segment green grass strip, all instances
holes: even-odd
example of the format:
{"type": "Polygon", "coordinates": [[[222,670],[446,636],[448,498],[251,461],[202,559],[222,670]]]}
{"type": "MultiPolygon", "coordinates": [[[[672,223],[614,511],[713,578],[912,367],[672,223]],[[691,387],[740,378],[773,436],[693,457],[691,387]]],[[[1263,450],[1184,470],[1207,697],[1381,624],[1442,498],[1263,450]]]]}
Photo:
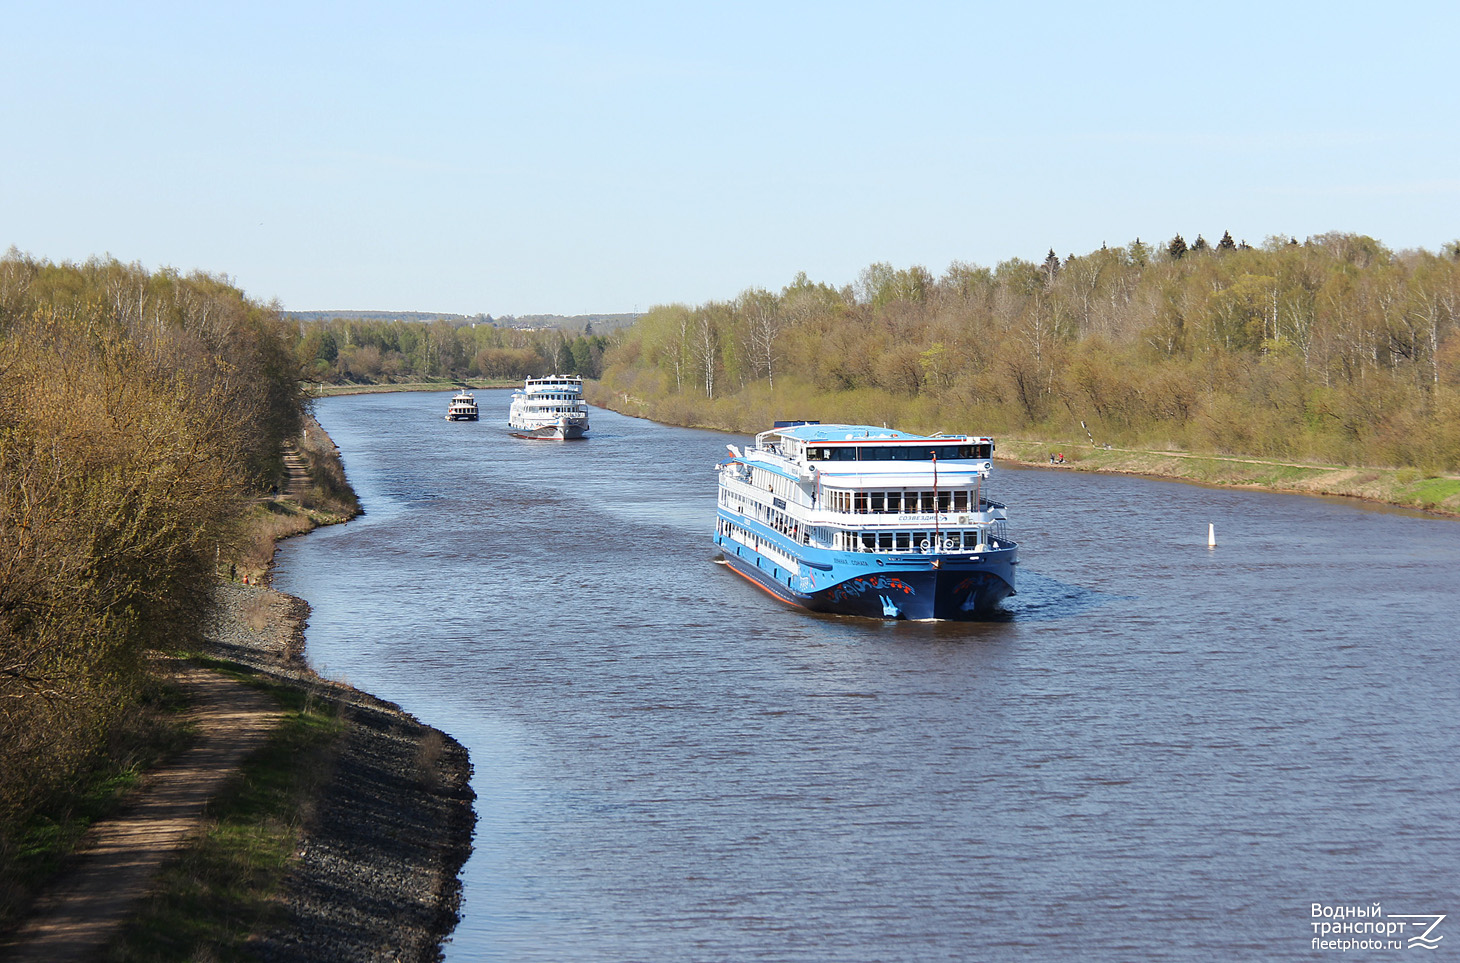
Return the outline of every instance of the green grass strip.
{"type": "Polygon", "coordinates": [[[277,920],[284,911],[276,896],[298,842],[310,801],[344,727],[331,702],[316,700],[306,687],[271,684],[234,664],[199,658],[194,662],[224,671],[270,693],[287,713],[264,747],[245,760],[240,773],[209,804],[204,831],[182,854],[163,869],[154,894],[109,948],[106,959],[160,963],[190,960],[239,961],[253,959],[247,948],[249,937],[277,920]]]}
{"type": "Polygon", "coordinates": [[[145,687],[136,705],[114,732],[109,746],[76,776],[75,782],[14,828],[0,846],[0,930],[18,923],[34,895],[55,877],[93,822],[115,815],[147,770],[174,756],[187,745],[194,731],[185,715],[188,705],[181,689],[168,681],[156,680],[145,687]]]}

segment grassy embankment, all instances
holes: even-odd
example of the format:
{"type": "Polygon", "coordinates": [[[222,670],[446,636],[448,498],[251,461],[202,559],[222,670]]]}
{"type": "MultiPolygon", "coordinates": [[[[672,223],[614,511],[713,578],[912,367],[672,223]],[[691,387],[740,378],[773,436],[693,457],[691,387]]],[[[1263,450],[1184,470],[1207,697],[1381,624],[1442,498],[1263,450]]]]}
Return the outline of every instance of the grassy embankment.
{"type": "MultiPolygon", "coordinates": [[[[1346,497],[1451,516],[1460,516],[1460,475],[1427,475],[1413,468],[1308,464],[1228,454],[1101,447],[1062,439],[997,437],[997,458],[1031,466],[1048,466],[1051,454],[1064,453],[1064,469],[1144,475],[1215,486],[1346,497]]],[[[645,417],[681,426],[753,434],[767,427],[748,411],[728,412],[722,407],[707,413],[691,402],[652,405],[605,389],[600,383],[589,383],[584,392],[592,404],[638,417],[645,417]]]]}
{"type": "Polygon", "coordinates": [[[92,824],[115,813],[134,791],[144,784],[147,771],[185,748],[193,732],[186,719],[187,702],[181,690],[162,677],[153,677],[144,688],[133,712],[112,732],[105,753],[98,755],[87,769],[76,773],[71,783],[52,795],[49,806],[18,826],[7,843],[3,865],[5,872],[0,888],[0,933],[7,932],[20,923],[38,892],[65,868],[66,862],[92,824]]]}
{"type": "Polygon", "coordinates": [[[164,868],[150,898],[109,948],[107,958],[126,961],[252,960],[247,950],[250,937],[279,920],[284,909],[275,897],[297,847],[300,830],[310,815],[312,800],[329,771],[344,725],[333,702],[316,699],[307,683],[283,684],[266,681],[247,667],[194,654],[192,661],[258,687],[274,698],[286,714],[265,746],[246,760],[237,776],[210,802],[203,832],[164,868]]]}
{"type": "Polygon", "coordinates": [[[1293,463],[1233,455],[1098,447],[1058,441],[1002,438],[998,440],[998,457],[1028,465],[1048,466],[1050,455],[1057,452],[1065,456],[1064,469],[1145,475],[1216,486],[1248,488],[1272,491],[1350,497],[1372,502],[1460,517],[1460,476],[1427,477],[1414,468],[1358,467],[1293,463]]]}
{"type": "Polygon", "coordinates": [[[266,571],[275,539],[350,510],[329,505],[329,486],[344,481],[309,456],[309,439],[299,438],[305,401],[293,348],[297,329],[217,276],[146,270],[108,258],[59,264],[12,252],[0,259],[0,852],[0,930],[15,921],[89,826],[189,735],[180,704],[184,691],[168,678],[177,653],[202,649],[219,577],[255,580],[266,571]],[[288,462],[292,498],[279,498],[288,462]]]}
{"type": "Polygon", "coordinates": [[[301,435],[289,446],[298,457],[286,453],[286,463],[293,461],[294,480],[278,491],[253,503],[240,521],[235,559],[221,566],[220,575],[257,582],[265,575],[272,563],[276,543],[283,538],[309,531],[316,527],[346,521],[359,512],[358,500],[346,479],[333,442],[313,418],[307,418],[301,435]]]}
{"type": "MultiPolygon", "coordinates": [[[[246,761],[239,774],[211,805],[204,832],[165,871],[159,890],[117,951],[119,958],[152,960],[193,959],[199,946],[223,953],[209,958],[236,958],[248,936],[274,912],[270,897],[277,889],[326,760],[343,727],[333,710],[315,698],[309,683],[283,684],[263,680],[251,668],[185,650],[162,654],[140,707],[113,733],[108,751],[23,829],[6,865],[9,877],[0,898],[0,931],[16,924],[35,895],[64,868],[90,825],[115,813],[146,786],[146,773],[184,748],[191,738],[185,694],[167,680],[166,661],[182,658],[234,676],[271,693],[286,715],[264,749],[246,761]]],[[[288,491],[258,501],[239,519],[234,558],[221,557],[219,577],[258,582],[266,575],[278,539],[351,518],[359,506],[345,479],[332,440],[309,418],[303,434],[291,446],[300,453],[300,480],[288,491]]],[[[273,615],[260,608],[231,614],[259,632],[273,615]]],[[[286,635],[293,626],[271,626],[286,635]]]]}
{"type": "MultiPolygon", "coordinates": [[[[238,775],[210,804],[203,832],[165,868],[153,895],[110,949],[111,958],[144,961],[249,959],[248,938],[277,919],[282,910],[274,897],[278,890],[345,727],[335,702],[318,698],[312,682],[266,678],[250,667],[196,653],[177,653],[193,662],[226,674],[269,693],[286,713],[264,748],[245,760],[238,775]]],[[[266,575],[278,539],[349,519],[359,512],[358,501],[345,479],[333,442],[312,418],[307,418],[303,432],[290,446],[301,455],[286,491],[255,504],[244,520],[236,574],[255,582],[266,575]]],[[[266,625],[282,616],[261,606],[224,617],[242,618],[250,628],[287,636],[293,625],[266,625]]]]}

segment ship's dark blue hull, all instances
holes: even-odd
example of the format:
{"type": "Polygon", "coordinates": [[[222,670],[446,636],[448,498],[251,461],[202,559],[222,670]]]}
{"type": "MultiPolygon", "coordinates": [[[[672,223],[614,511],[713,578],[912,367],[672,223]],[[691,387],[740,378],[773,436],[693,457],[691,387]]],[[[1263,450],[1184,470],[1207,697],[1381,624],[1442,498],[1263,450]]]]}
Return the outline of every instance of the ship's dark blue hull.
{"type": "Polygon", "coordinates": [[[1018,552],[1014,546],[980,554],[977,562],[966,556],[942,556],[934,567],[932,559],[910,562],[862,556],[854,561],[868,567],[853,570],[840,566],[817,566],[805,578],[728,539],[717,538],[727,564],[735,571],[785,602],[814,611],[888,619],[931,620],[975,620],[994,614],[1002,600],[1014,594],[1014,572],[1018,552]]]}

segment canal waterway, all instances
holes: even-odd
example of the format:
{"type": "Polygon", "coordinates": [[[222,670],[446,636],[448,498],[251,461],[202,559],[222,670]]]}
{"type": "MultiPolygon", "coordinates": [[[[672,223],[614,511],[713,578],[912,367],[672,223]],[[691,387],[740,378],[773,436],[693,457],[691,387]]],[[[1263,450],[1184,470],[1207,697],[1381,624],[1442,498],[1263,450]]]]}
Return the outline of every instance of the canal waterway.
{"type": "Polygon", "coordinates": [[[320,400],[316,414],[337,443],[366,515],[281,545],[274,585],[311,603],[306,653],[318,670],[388,699],[465,743],[474,763],[479,823],[449,960],[564,961],[1284,960],[1313,958],[1324,911],[1380,903],[1384,914],[1451,914],[1432,935],[1460,938],[1460,524],[1340,501],[996,465],[991,495],[1007,504],[1023,564],[1006,619],[982,623],[891,623],[813,615],[782,605],[713,560],[714,466],[737,436],[673,428],[594,409],[590,439],[569,444],[515,439],[505,430],[509,391],[478,391],[481,423],[445,423],[446,393],[363,395],[320,400]]]}

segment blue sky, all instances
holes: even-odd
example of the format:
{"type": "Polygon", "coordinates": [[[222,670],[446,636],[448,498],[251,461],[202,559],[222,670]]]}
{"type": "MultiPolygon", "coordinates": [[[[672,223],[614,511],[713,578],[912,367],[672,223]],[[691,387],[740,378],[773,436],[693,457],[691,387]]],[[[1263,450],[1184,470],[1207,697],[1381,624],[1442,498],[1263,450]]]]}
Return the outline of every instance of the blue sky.
{"type": "Polygon", "coordinates": [[[1460,4],[1224,3],[1196,4],[758,3],[197,4],[0,3],[0,244],[59,262],[108,253],[124,261],[227,274],[252,297],[291,309],[364,308],[500,314],[616,312],[733,297],[752,285],[779,290],[799,271],[840,286],[877,260],[941,272],[954,260],[986,264],[1174,236],[1248,239],[1339,230],[1373,235],[1393,248],[1438,248],[1460,236],[1460,97],[1454,75],[1460,4]]]}

